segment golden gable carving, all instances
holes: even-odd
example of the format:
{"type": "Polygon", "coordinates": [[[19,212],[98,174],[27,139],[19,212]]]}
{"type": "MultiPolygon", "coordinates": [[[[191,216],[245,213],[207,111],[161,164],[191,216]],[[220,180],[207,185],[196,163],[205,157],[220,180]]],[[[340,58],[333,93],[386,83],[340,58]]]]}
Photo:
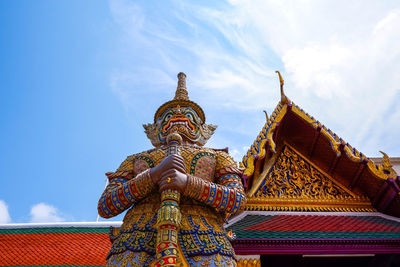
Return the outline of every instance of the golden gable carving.
{"type": "Polygon", "coordinates": [[[252,195],[248,196],[246,210],[290,210],[294,211],[298,210],[327,211],[373,211],[370,201],[367,197],[358,196],[323,172],[303,157],[303,156],[288,145],[284,145],[278,157],[267,172],[263,171],[265,177],[252,195]]]}

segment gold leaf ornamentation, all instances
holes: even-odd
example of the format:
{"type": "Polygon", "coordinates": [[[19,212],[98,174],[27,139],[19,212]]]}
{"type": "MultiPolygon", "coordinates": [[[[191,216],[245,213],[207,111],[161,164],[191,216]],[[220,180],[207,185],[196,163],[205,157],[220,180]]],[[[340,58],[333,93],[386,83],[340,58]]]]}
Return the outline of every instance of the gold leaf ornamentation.
{"type": "Polygon", "coordinates": [[[367,197],[357,195],[319,169],[307,160],[293,148],[286,144],[282,149],[274,164],[267,171],[264,179],[252,196],[248,196],[247,201],[246,210],[298,211],[374,211],[370,201],[367,197]]]}
{"type": "Polygon", "coordinates": [[[353,196],[341,188],[317,169],[307,162],[299,155],[287,146],[286,145],[283,149],[281,154],[267,176],[264,185],[260,188],[256,194],[256,196],[277,196],[309,198],[320,198],[333,199],[339,196],[347,197],[351,197],[353,196]]]}

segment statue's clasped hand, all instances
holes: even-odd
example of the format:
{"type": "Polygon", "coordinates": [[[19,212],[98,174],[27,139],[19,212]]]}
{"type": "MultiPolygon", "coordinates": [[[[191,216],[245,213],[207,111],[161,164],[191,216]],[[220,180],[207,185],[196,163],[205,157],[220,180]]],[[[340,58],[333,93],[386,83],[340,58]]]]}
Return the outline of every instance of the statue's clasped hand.
{"type": "Polygon", "coordinates": [[[161,175],[161,177],[158,183],[159,187],[159,191],[161,192],[167,189],[173,189],[177,190],[181,193],[183,193],[186,187],[187,181],[187,177],[186,173],[183,173],[175,169],[171,169],[164,171],[161,175]]]}
{"type": "Polygon", "coordinates": [[[158,184],[159,181],[161,177],[161,175],[164,171],[172,169],[175,169],[181,172],[186,173],[184,159],[180,156],[175,154],[167,156],[160,164],[159,164],[151,169],[150,174],[153,183],[158,184]]]}
{"type": "Polygon", "coordinates": [[[159,164],[151,169],[150,175],[153,183],[158,184],[160,192],[166,189],[176,189],[182,193],[185,189],[187,181],[187,177],[186,172],[184,159],[179,155],[173,154],[168,156],[159,164]]]}

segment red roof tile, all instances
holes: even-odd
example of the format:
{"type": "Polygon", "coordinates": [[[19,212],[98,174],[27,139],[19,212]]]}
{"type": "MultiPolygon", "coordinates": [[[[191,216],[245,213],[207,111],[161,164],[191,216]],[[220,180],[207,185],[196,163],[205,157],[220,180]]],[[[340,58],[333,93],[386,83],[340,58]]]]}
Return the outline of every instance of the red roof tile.
{"type": "Polygon", "coordinates": [[[346,240],[365,239],[395,239],[400,241],[400,222],[396,219],[385,218],[378,214],[367,214],[364,216],[355,216],[349,213],[338,215],[325,215],[310,213],[304,214],[276,214],[265,212],[265,215],[257,214],[253,214],[249,211],[246,216],[229,226],[229,229],[234,231],[239,239],[313,239],[318,240],[334,238],[346,240]]]}
{"type": "Polygon", "coordinates": [[[327,232],[336,231],[354,231],[358,232],[375,231],[400,231],[400,223],[396,226],[392,225],[388,225],[382,222],[373,221],[371,216],[354,217],[348,216],[324,216],[296,215],[298,216],[290,215],[278,215],[259,223],[243,229],[245,231],[257,230],[262,231],[323,231],[327,232]]]}
{"type": "Polygon", "coordinates": [[[77,266],[84,265],[94,266],[105,265],[105,259],[111,245],[108,234],[108,228],[104,228],[100,229],[96,228],[92,229],[74,231],[69,228],[47,228],[50,233],[46,233],[46,229],[22,229],[0,230],[0,266],[53,265],[73,265],[77,266]]]}
{"type": "Polygon", "coordinates": [[[237,238],[233,244],[236,253],[240,255],[257,254],[371,254],[400,253],[400,219],[377,213],[366,213],[362,214],[352,213],[328,213],[321,214],[310,212],[287,213],[283,212],[253,212],[245,211],[243,215],[235,219],[228,228],[236,234],[237,238]]]}

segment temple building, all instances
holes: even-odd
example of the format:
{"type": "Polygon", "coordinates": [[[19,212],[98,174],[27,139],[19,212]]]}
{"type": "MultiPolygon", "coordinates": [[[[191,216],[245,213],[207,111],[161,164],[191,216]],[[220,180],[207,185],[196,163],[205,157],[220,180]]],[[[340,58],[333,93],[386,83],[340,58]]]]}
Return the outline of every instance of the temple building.
{"type": "MultiPolygon", "coordinates": [[[[281,99],[271,115],[266,117],[266,122],[240,164],[244,171],[242,180],[246,191],[247,203],[242,213],[228,220],[226,227],[236,235],[233,246],[238,259],[238,266],[315,266],[323,264],[330,267],[339,264],[343,266],[400,266],[400,162],[400,158],[390,158],[384,152],[382,158],[368,158],[287,98],[283,91],[283,82],[281,78],[281,99]]],[[[35,266],[42,265],[73,266],[100,266],[106,264],[106,257],[111,245],[108,234],[110,226],[119,227],[120,222],[87,223],[19,224],[0,225],[0,266],[35,266]]]]}
{"type": "Polygon", "coordinates": [[[234,244],[235,252],[249,259],[251,254],[260,260],[262,266],[287,266],[300,265],[311,266],[323,264],[330,266],[337,264],[379,266],[398,266],[400,262],[400,250],[400,180],[395,169],[399,169],[399,158],[390,159],[384,152],[383,159],[370,159],[354,148],[292,102],[285,103],[281,101],[244,157],[242,162],[245,172],[243,177],[247,195],[247,204],[244,212],[229,222],[228,227],[236,233],[237,237],[234,244]]]}

